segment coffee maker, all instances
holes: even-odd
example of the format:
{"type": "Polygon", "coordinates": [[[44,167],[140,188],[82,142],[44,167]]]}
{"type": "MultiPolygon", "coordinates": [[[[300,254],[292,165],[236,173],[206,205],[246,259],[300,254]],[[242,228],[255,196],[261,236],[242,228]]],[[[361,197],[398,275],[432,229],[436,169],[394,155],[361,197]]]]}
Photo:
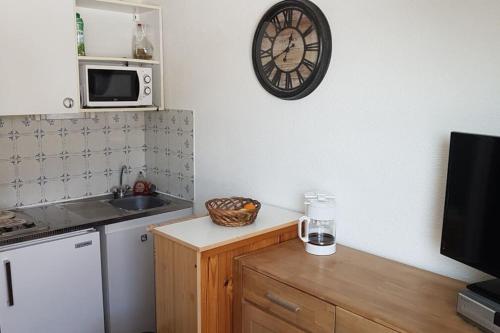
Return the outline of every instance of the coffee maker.
{"type": "Polygon", "coordinates": [[[316,255],[330,255],[336,253],[336,234],[334,197],[330,194],[309,192],[304,195],[305,199],[306,216],[300,217],[298,224],[298,231],[299,237],[305,244],[305,248],[307,252],[316,255]]]}

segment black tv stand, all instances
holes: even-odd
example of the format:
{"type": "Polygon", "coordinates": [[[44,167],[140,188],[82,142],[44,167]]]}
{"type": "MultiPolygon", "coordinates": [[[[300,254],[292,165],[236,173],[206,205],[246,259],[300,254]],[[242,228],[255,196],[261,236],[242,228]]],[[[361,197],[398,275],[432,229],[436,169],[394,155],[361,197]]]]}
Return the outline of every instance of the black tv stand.
{"type": "Polygon", "coordinates": [[[494,280],[489,280],[468,285],[467,288],[472,291],[495,302],[500,304],[500,279],[492,279],[494,280]]]}

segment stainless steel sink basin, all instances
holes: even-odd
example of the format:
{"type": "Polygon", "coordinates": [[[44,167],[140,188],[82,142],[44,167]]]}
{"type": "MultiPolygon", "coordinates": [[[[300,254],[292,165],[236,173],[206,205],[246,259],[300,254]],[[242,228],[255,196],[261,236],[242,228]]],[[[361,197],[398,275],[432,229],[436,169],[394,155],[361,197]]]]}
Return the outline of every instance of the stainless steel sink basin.
{"type": "Polygon", "coordinates": [[[131,196],[133,197],[128,197],[117,199],[112,200],[109,202],[112,206],[126,210],[132,211],[152,209],[153,208],[157,208],[171,203],[169,201],[165,201],[155,197],[147,196],[131,196]]]}

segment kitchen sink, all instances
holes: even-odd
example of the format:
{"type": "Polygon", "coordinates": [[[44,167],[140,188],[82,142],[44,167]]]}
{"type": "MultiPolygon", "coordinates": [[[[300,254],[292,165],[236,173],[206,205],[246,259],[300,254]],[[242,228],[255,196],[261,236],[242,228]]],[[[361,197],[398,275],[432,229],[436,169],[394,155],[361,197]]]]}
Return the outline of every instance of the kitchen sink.
{"type": "Polygon", "coordinates": [[[111,200],[109,203],[113,206],[119,208],[130,211],[145,210],[159,207],[170,204],[170,202],[155,197],[147,196],[133,196],[117,199],[111,200]]]}

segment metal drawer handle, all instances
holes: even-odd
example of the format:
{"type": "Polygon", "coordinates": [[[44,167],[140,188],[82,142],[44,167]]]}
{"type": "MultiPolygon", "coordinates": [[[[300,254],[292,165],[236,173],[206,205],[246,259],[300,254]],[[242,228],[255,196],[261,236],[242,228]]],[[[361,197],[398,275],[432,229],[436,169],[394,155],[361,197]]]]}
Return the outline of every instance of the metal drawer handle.
{"type": "Polygon", "coordinates": [[[300,307],[299,306],[295,304],[282,299],[278,296],[270,292],[267,292],[265,296],[268,300],[292,312],[296,312],[300,311],[300,307]]]}
{"type": "Polygon", "coordinates": [[[4,261],[5,270],[6,272],[8,300],[7,301],[7,305],[10,307],[14,306],[13,288],[12,284],[12,280],[11,265],[10,261],[4,261]]]}

